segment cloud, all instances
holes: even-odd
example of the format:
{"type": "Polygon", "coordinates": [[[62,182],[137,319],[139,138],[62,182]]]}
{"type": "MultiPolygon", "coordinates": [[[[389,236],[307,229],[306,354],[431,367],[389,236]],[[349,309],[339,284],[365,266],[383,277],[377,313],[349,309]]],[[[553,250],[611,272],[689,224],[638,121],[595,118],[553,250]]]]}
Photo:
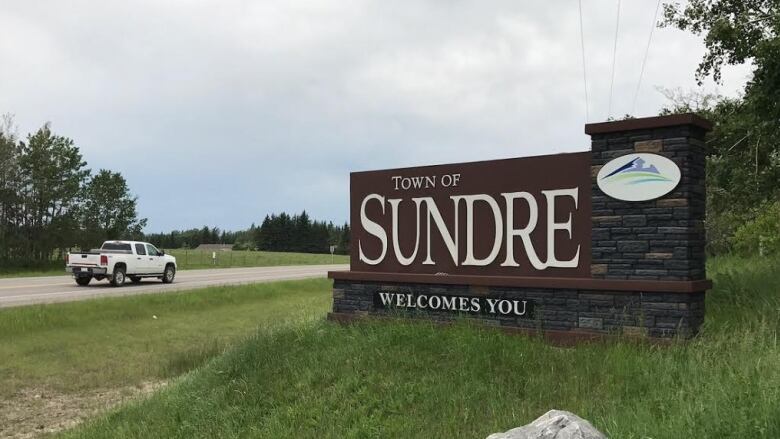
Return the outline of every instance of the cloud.
{"type": "MultiPolygon", "coordinates": [[[[412,2],[353,1],[251,1],[5,2],[0,27],[0,112],[14,112],[24,133],[49,120],[58,133],[74,139],[93,169],[108,168],[122,172],[138,196],[141,215],[148,217],[151,231],[207,225],[241,229],[273,212],[308,210],[314,217],[341,222],[348,218],[348,172],[358,170],[510,157],[588,149],[588,140],[582,131],[585,115],[577,4],[574,0],[534,3],[510,1],[478,2],[433,0],[412,2]]],[[[656,29],[635,114],[654,115],[665,102],[654,86],[693,88],[693,72],[704,50],[698,38],[672,29],[656,29]]],[[[590,120],[599,122],[607,117],[615,12],[613,1],[598,0],[583,2],[590,120]]],[[[655,4],[631,2],[622,6],[612,113],[617,116],[630,112],[655,4]]],[[[728,70],[721,91],[732,95],[740,89],[749,71],[744,67],[728,70]]]]}

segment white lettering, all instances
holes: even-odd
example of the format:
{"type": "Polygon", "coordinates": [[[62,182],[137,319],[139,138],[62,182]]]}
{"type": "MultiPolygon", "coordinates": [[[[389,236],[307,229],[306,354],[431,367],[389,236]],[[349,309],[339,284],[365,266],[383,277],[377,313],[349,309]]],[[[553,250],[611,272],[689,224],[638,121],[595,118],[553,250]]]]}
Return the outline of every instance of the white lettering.
{"type": "Polygon", "coordinates": [[[456,308],[456,304],[455,297],[448,296],[444,296],[443,298],[442,296],[442,308],[448,310],[455,310],[456,308]]]}
{"type": "Polygon", "coordinates": [[[503,238],[503,223],[500,209],[494,198],[484,194],[460,196],[453,197],[457,206],[458,200],[463,199],[466,201],[466,257],[463,262],[463,266],[484,266],[488,265],[494,261],[500,249],[503,238]],[[482,259],[477,259],[474,255],[474,205],[475,201],[482,201],[487,203],[492,210],[494,218],[495,228],[493,247],[489,255],[482,259]]]}
{"type": "Polygon", "coordinates": [[[394,293],[389,293],[381,292],[379,293],[382,304],[386,307],[392,305],[394,293]]]}
{"type": "Polygon", "coordinates": [[[530,235],[537,225],[538,215],[538,211],[537,204],[533,196],[527,192],[502,193],[506,201],[506,209],[507,213],[506,226],[507,241],[506,246],[506,259],[500,266],[511,266],[516,267],[520,265],[514,260],[514,236],[520,236],[527,256],[533,267],[538,270],[542,270],[547,267],[538,257],[531,241],[530,235]],[[523,198],[527,203],[529,207],[529,220],[525,227],[520,229],[514,229],[514,199],[523,198]]]}
{"type": "Polygon", "coordinates": [[[575,210],[577,209],[578,197],[578,188],[576,188],[542,191],[547,200],[547,267],[574,268],[578,266],[580,246],[578,245],[575,256],[571,260],[565,261],[560,261],[555,258],[555,230],[564,230],[568,232],[570,240],[572,235],[572,216],[570,212],[567,222],[561,223],[555,223],[555,197],[562,196],[571,196],[574,200],[575,206],[575,210]]]}
{"type": "Polygon", "coordinates": [[[399,222],[398,218],[399,214],[401,199],[388,199],[388,203],[390,204],[392,213],[392,221],[393,249],[397,259],[401,265],[408,266],[413,262],[417,255],[420,237],[420,199],[413,199],[416,206],[416,237],[413,251],[410,257],[405,257],[401,250],[399,240],[399,222]]]}
{"type": "MultiPolygon", "coordinates": [[[[539,225],[539,207],[533,195],[525,191],[501,193],[507,213],[505,219],[497,200],[486,194],[461,195],[451,196],[453,214],[449,221],[445,221],[433,197],[421,197],[411,198],[415,206],[415,239],[413,248],[403,249],[401,243],[405,241],[402,233],[412,233],[402,229],[401,207],[404,202],[403,198],[389,199],[375,193],[367,195],[362,201],[360,208],[360,223],[366,234],[379,240],[380,249],[372,249],[372,255],[367,255],[364,246],[366,238],[358,240],[360,261],[370,265],[379,265],[384,261],[390,245],[388,233],[392,233],[392,249],[398,263],[403,266],[411,266],[418,258],[422,231],[421,216],[425,214],[426,228],[426,255],[422,261],[422,265],[438,265],[433,256],[434,224],[454,266],[487,266],[493,264],[505,244],[506,255],[500,266],[505,267],[519,267],[516,252],[516,238],[520,238],[524,253],[532,267],[537,270],[544,270],[550,267],[563,268],[576,268],[579,264],[580,244],[571,259],[559,260],[556,254],[556,231],[568,231],[568,238],[572,240],[572,211],[567,212],[568,218],[561,222],[556,222],[556,203],[562,197],[571,197],[574,202],[574,213],[578,208],[578,187],[541,191],[546,199],[546,261],[541,260],[532,240],[532,235],[539,225]],[[379,202],[382,216],[386,215],[385,201],[390,206],[391,226],[387,231],[367,213],[370,202],[379,202]],[[485,209],[478,203],[485,203],[492,214],[495,232],[492,238],[483,236],[487,225],[475,223],[475,215],[487,213],[476,209],[485,209]],[[459,215],[461,200],[465,203],[465,256],[461,258],[459,215]],[[515,227],[516,213],[525,206],[516,200],[523,200],[528,207],[528,220],[523,226],[515,227]],[[493,244],[485,257],[478,256],[475,241],[485,238],[493,244]]],[[[436,184],[436,179],[430,175],[410,178],[392,177],[394,185],[419,187],[436,184]]],[[[446,175],[451,179],[460,174],[447,174],[442,177],[442,184],[446,175]]]]}
{"type": "Polygon", "coordinates": [[[469,311],[470,309],[470,301],[468,297],[460,297],[459,300],[459,311],[464,312],[469,311]]]}
{"type": "Polygon", "coordinates": [[[427,258],[421,263],[425,265],[436,265],[431,256],[431,219],[433,219],[456,267],[458,264],[458,201],[454,197],[450,197],[455,200],[454,209],[455,212],[454,217],[455,218],[454,225],[453,234],[450,233],[432,197],[422,197],[420,198],[413,198],[414,202],[423,201],[426,203],[428,215],[427,216],[427,258]]]}
{"type": "Polygon", "coordinates": [[[489,313],[494,314],[496,313],[496,304],[498,301],[498,299],[486,298],[489,308],[489,313]]]}
{"type": "Polygon", "coordinates": [[[521,313],[518,309],[518,301],[514,299],[513,304],[514,304],[513,309],[515,315],[520,316],[524,315],[526,313],[526,309],[527,301],[523,300],[522,302],[523,308],[521,313]]]}
{"type": "Polygon", "coordinates": [[[481,307],[479,298],[471,298],[471,311],[474,312],[479,312],[481,311],[481,307]]]}
{"type": "Polygon", "coordinates": [[[376,265],[382,262],[386,254],[387,248],[387,235],[384,229],[379,224],[367,218],[366,211],[366,204],[371,200],[378,200],[381,204],[383,215],[385,211],[384,197],[377,194],[371,194],[366,196],[361,204],[360,214],[361,224],[364,230],[379,239],[382,245],[382,249],[379,257],[372,259],[368,258],[364,253],[361,242],[359,240],[359,260],[370,265],[376,265]]]}

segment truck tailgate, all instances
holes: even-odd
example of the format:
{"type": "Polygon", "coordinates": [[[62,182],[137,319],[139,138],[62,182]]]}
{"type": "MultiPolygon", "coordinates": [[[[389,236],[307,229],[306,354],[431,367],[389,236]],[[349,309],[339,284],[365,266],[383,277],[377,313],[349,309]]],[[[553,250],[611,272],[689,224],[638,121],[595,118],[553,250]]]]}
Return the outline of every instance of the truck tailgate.
{"type": "Polygon", "coordinates": [[[87,267],[92,266],[99,266],[100,258],[100,253],[71,253],[69,256],[68,266],[83,266],[87,267]]]}

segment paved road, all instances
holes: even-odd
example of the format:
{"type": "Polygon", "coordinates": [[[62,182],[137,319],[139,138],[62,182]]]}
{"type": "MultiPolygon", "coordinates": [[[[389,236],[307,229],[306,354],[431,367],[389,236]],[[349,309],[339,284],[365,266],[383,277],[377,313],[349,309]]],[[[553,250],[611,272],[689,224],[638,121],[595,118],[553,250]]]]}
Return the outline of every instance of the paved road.
{"type": "Polygon", "coordinates": [[[348,270],[348,265],[313,265],[311,266],[295,266],[189,270],[178,272],[173,284],[163,284],[157,279],[145,279],[138,285],[127,283],[120,288],[111,287],[107,281],[93,281],[86,287],[79,287],[70,276],[56,276],[0,279],[0,308],[33,304],[72,301],[98,297],[104,297],[166,292],[201,288],[220,285],[229,285],[297,279],[324,277],[329,270],[348,270]]]}

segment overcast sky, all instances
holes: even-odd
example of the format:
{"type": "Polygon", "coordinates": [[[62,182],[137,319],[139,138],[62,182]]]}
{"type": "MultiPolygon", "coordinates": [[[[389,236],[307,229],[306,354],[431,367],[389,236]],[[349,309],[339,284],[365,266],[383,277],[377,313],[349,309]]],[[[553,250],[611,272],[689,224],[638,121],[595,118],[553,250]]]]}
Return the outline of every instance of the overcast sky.
{"type": "MultiPolygon", "coordinates": [[[[163,231],[208,225],[228,229],[245,228],[272,212],[307,210],[314,218],[343,222],[348,218],[348,174],[352,171],[588,150],[590,140],[583,133],[585,106],[577,0],[539,2],[434,0],[386,1],[323,0],[319,1],[57,1],[0,0],[0,113],[13,113],[23,136],[50,120],[56,133],[75,139],[91,169],[120,170],[139,199],[140,215],[149,219],[147,231],[163,231]]],[[[700,38],[672,29],[655,29],[635,110],[631,106],[656,5],[653,0],[623,1],[618,39],[612,115],[653,116],[667,101],[656,87],[695,89],[694,72],[704,50],[700,38]]],[[[617,1],[583,0],[590,123],[607,119],[617,1]]],[[[705,83],[705,89],[735,96],[743,86],[750,69],[739,67],[725,70],[723,85],[705,83]]]]}

